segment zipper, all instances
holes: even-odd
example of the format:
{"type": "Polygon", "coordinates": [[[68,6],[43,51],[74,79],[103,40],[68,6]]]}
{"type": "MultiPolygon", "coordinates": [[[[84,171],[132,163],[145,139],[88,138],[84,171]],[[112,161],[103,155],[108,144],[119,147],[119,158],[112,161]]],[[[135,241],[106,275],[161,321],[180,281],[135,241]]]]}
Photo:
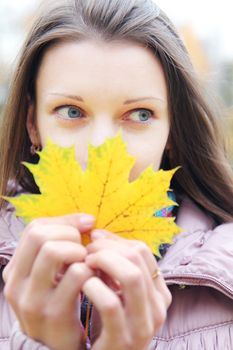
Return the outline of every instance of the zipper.
{"type": "Polygon", "coordinates": [[[189,285],[195,285],[202,286],[211,287],[219,291],[224,294],[228,297],[232,299],[233,299],[233,288],[228,285],[225,283],[220,282],[217,278],[212,277],[208,275],[201,274],[197,274],[173,275],[165,274],[164,277],[165,280],[168,285],[174,284],[180,284],[182,289],[189,285]]]}

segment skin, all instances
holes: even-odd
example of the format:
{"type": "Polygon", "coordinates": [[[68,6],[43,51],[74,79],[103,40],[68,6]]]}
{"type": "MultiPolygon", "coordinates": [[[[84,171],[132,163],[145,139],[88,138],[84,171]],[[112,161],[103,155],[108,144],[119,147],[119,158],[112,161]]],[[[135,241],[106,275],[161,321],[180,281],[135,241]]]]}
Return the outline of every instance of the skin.
{"type": "MultiPolygon", "coordinates": [[[[80,233],[92,229],[95,219],[82,213],[62,217],[41,219],[34,221],[26,227],[14,256],[4,271],[5,295],[16,314],[23,331],[31,337],[57,350],[82,348],[82,330],[76,312],[81,290],[91,299],[95,307],[92,321],[96,337],[93,350],[146,349],[153,336],[166,319],[166,311],[171,302],[171,296],[161,275],[154,280],[150,277],[158,266],[147,245],[141,242],[121,239],[110,232],[99,230],[92,230],[92,243],[84,249],[81,243],[80,233]]],[[[44,146],[48,137],[62,146],[69,146],[75,143],[77,159],[85,169],[87,162],[87,144],[100,145],[108,137],[112,137],[120,130],[130,153],[136,157],[136,162],[129,179],[135,179],[147,166],[152,164],[155,170],[159,168],[163,152],[168,145],[169,121],[166,83],[161,65],[151,52],[138,44],[126,42],[110,43],[85,41],[61,43],[48,49],[42,60],[36,81],[36,103],[31,103],[28,111],[27,126],[32,143],[44,146]]]]}
{"type": "Polygon", "coordinates": [[[161,65],[151,52],[138,45],[129,43],[117,43],[109,44],[84,41],[80,43],[66,43],[53,47],[46,52],[41,64],[36,84],[36,107],[32,104],[28,124],[28,128],[33,144],[44,146],[48,138],[63,146],[69,146],[75,144],[77,158],[80,163],[85,168],[87,161],[87,146],[89,142],[96,146],[102,144],[107,137],[112,137],[121,129],[123,138],[128,146],[128,152],[136,157],[136,163],[131,175],[133,179],[149,165],[153,164],[155,171],[159,168],[162,155],[167,143],[169,131],[169,121],[166,83],[161,65]],[[71,118],[68,113],[72,111],[80,116],[71,118]],[[144,111],[147,120],[139,121],[144,111]],[[81,97],[83,101],[76,100],[77,95],[81,97]],[[37,126],[35,128],[34,117],[36,116],[37,126]],[[129,102],[136,99],[141,101],[129,102]],[[72,105],[74,109],[68,109],[72,105]]]}

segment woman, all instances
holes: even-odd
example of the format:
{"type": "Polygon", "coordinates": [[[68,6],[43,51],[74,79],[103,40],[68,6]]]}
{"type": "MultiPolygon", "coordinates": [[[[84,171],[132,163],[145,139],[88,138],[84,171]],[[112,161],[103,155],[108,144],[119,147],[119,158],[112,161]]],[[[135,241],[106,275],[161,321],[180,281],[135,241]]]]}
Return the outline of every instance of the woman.
{"type": "Polygon", "coordinates": [[[1,260],[5,290],[1,295],[3,316],[1,323],[2,346],[18,349],[30,348],[77,349],[84,347],[81,325],[77,316],[80,310],[79,297],[82,291],[94,303],[90,334],[92,349],[221,349],[232,349],[232,246],[231,242],[233,205],[231,198],[233,191],[232,173],[225,158],[223,145],[214,116],[204,99],[185,49],[176,31],[164,13],[151,1],[121,0],[71,1],[46,3],[44,10],[39,14],[25,43],[12,85],[1,131],[1,193],[16,195],[20,191],[39,192],[29,173],[19,165],[22,160],[38,162],[34,150],[43,147],[48,136],[64,147],[75,142],[77,158],[85,168],[88,142],[98,145],[121,128],[130,153],[136,156],[137,162],[131,174],[132,179],[136,178],[144,168],[152,162],[156,171],[159,167],[167,169],[181,164],[181,170],[176,174],[171,186],[180,205],[177,215],[177,222],[184,230],[164,254],[159,263],[163,275],[159,274],[156,262],[148,248],[143,244],[123,240],[108,232],[92,232],[93,241],[86,249],[81,245],[80,233],[93,227],[94,219],[79,213],[66,217],[40,219],[25,227],[22,221],[14,216],[14,208],[2,204],[1,240],[2,244],[1,260]],[[116,291],[94,271],[98,270],[120,283],[120,292],[116,291]],[[61,280],[54,279],[66,264],[61,280]],[[19,233],[24,231],[18,244],[19,233]]]}

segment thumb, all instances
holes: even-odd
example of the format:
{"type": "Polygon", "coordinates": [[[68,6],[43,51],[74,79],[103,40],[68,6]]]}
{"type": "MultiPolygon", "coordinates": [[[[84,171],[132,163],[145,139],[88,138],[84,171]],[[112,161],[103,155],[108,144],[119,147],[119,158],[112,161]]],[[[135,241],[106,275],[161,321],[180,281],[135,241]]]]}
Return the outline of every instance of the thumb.
{"type": "Polygon", "coordinates": [[[84,232],[89,230],[93,227],[96,220],[94,216],[89,214],[83,213],[73,213],[75,214],[70,214],[62,216],[52,217],[48,217],[44,218],[36,219],[37,222],[43,225],[44,224],[51,224],[68,225],[72,226],[77,229],[81,232],[84,232]]]}

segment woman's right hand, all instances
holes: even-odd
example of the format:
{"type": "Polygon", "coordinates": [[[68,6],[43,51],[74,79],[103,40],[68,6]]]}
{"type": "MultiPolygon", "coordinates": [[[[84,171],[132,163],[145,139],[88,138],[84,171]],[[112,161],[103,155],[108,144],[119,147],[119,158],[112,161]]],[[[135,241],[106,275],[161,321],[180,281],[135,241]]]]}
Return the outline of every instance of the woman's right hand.
{"type": "Polygon", "coordinates": [[[75,214],[59,217],[35,220],[26,227],[13,257],[3,272],[3,276],[5,283],[4,295],[13,309],[19,321],[22,331],[30,337],[56,350],[78,349],[82,340],[82,328],[77,313],[80,294],[83,285],[93,274],[92,270],[83,263],[87,254],[85,247],[81,245],[80,233],[91,230],[94,223],[94,218],[81,214],[75,214]]]}

